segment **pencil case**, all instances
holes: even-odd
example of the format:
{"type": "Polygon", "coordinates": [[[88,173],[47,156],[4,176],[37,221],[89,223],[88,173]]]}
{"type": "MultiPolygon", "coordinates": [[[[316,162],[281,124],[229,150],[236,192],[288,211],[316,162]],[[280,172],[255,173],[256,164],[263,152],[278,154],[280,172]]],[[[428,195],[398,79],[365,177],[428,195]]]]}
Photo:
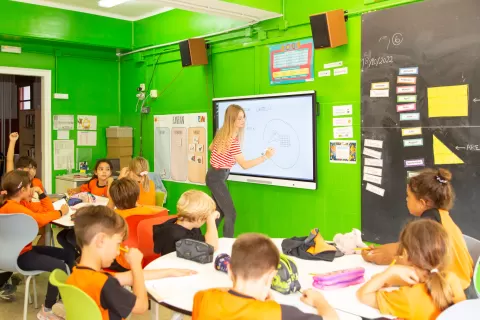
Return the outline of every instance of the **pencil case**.
{"type": "Polygon", "coordinates": [[[362,283],[365,281],[364,278],[365,269],[361,267],[355,268],[335,271],[323,274],[318,274],[313,277],[313,287],[324,290],[329,290],[343,288],[354,285],[362,283]]]}
{"type": "Polygon", "coordinates": [[[190,239],[183,239],[176,242],[176,253],[177,257],[197,262],[203,264],[209,263],[213,262],[214,247],[204,242],[190,239]]]}

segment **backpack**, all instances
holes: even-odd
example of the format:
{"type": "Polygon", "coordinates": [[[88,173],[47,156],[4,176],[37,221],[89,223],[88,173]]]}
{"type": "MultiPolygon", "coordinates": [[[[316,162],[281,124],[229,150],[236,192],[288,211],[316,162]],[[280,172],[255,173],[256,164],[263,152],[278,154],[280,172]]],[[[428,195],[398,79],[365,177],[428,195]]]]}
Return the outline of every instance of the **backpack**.
{"type": "Polygon", "coordinates": [[[296,265],[294,261],[284,254],[280,254],[280,260],[279,264],[277,268],[277,273],[273,279],[271,288],[276,291],[286,295],[291,293],[300,292],[301,286],[299,280],[298,270],[296,265]]]}

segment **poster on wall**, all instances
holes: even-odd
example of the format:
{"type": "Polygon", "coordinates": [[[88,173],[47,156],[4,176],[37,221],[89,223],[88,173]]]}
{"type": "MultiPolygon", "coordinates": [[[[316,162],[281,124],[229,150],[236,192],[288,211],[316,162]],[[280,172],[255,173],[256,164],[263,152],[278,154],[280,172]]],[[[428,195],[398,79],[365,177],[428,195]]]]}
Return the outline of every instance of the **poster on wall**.
{"type": "Polygon", "coordinates": [[[357,160],[357,141],[330,140],[330,152],[329,150],[330,157],[330,162],[333,163],[356,164],[357,160]]]}
{"type": "Polygon", "coordinates": [[[162,179],[171,181],[196,184],[205,184],[205,179],[208,166],[207,123],[207,113],[193,113],[191,114],[180,114],[160,115],[154,116],[154,152],[155,172],[160,173],[162,179]]]}
{"type": "Polygon", "coordinates": [[[313,63],[314,51],[313,38],[273,45],[269,46],[269,70],[270,84],[275,85],[306,82],[314,80],[314,70],[313,63]]]}

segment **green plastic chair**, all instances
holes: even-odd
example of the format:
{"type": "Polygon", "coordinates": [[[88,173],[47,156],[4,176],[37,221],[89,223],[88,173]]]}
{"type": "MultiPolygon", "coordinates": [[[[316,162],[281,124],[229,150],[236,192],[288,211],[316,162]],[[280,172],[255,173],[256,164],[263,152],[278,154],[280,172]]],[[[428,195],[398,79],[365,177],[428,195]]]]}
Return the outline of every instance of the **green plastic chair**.
{"type": "Polygon", "coordinates": [[[92,320],[102,320],[102,316],[98,306],[92,298],[80,289],[76,287],[65,283],[68,277],[66,273],[59,269],[55,269],[50,275],[49,279],[50,283],[59,289],[66,311],[66,318],[69,320],[83,320],[87,319],[92,320]]]}
{"type": "Polygon", "coordinates": [[[480,298],[480,256],[476,262],[476,264],[474,270],[474,274],[473,278],[475,289],[477,293],[478,298],[480,298]]]}
{"type": "Polygon", "coordinates": [[[155,195],[156,201],[156,206],[160,206],[163,207],[165,198],[165,193],[161,191],[156,191],[155,195]]]}

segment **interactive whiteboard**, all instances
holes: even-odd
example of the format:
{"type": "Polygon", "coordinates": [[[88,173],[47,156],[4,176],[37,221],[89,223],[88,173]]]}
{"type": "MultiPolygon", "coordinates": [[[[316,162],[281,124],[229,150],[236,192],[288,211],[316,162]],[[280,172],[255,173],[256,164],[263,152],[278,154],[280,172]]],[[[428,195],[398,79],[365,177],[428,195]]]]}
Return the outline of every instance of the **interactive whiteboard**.
{"type": "Polygon", "coordinates": [[[274,95],[268,95],[214,99],[214,132],[223,126],[225,113],[229,105],[234,104],[240,105],[245,111],[246,117],[243,142],[241,146],[245,159],[250,160],[261,156],[269,146],[274,148],[276,152],[272,158],[255,167],[245,170],[237,164],[231,169],[230,180],[309,189],[316,189],[316,100],[314,91],[274,95]]]}

